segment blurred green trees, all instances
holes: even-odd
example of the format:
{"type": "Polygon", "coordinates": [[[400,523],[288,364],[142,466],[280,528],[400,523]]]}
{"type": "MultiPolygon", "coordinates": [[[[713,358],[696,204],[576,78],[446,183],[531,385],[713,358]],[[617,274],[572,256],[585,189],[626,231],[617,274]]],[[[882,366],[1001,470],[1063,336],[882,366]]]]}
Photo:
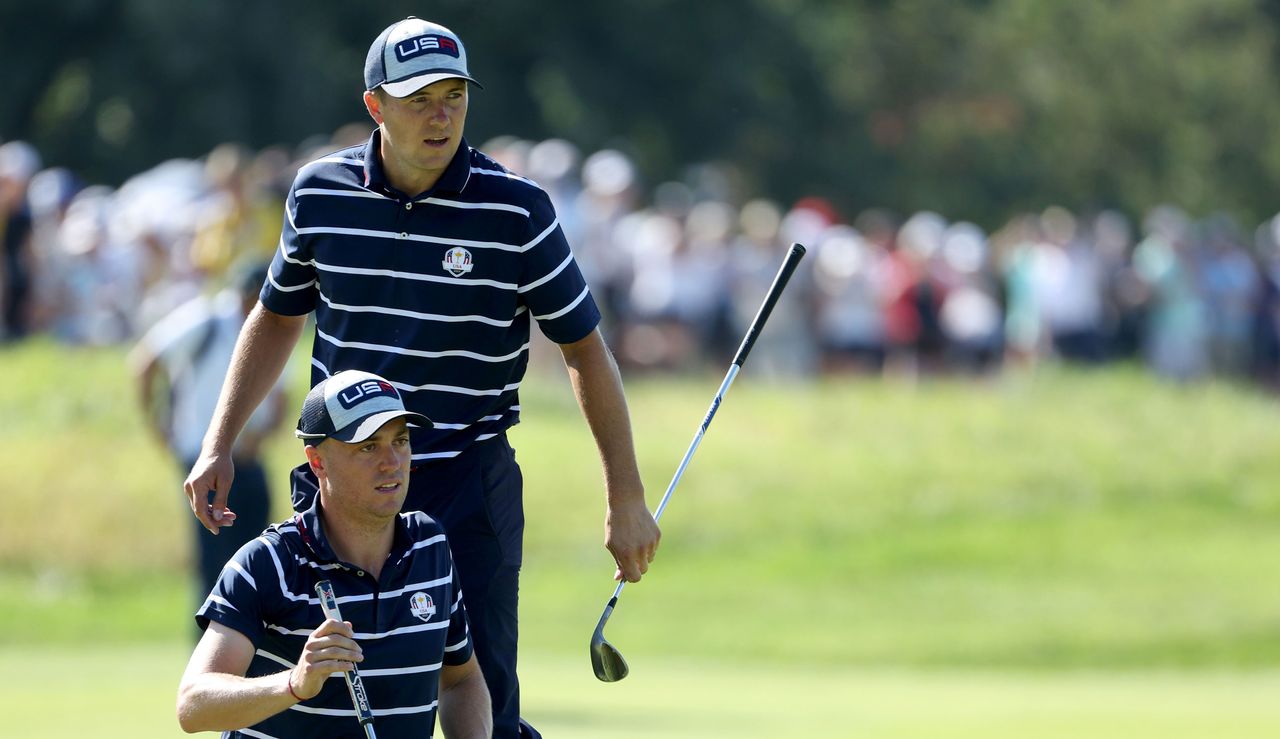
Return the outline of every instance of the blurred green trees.
{"type": "Polygon", "coordinates": [[[713,160],[732,163],[746,192],[789,199],[809,194],[829,196],[845,214],[878,204],[902,210],[928,208],[991,225],[1017,210],[1058,203],[1071,208],[1118,207],[1135,214],[1166,200],[1200,213],[1221,209],[1251,221],[1274,214],[1280,163],[1277,27],[1280,15],[1275,0],[1131,0],[1109,3],[1068,0],[613,0],[599,3],[439,0],[433,3],[386,0],[375,5],[338,1],[61,0],[55,3],[0,0],[0,65],[7,83],[0,107],[0,137],[34,141],[49,162],[70,167],[91,180],[114,182],[172,156],[200,156],[222,141],[290,146],[363,118],[361,68],[368,43],[386,24],[411,13],[438,20],[462,34],[485,89],[474,97],[469,132],[473,144],[498,134],[567,138],[588,150],[614,145],[633,154],[650,183],[680,175],[686,165],[713,160]]]}

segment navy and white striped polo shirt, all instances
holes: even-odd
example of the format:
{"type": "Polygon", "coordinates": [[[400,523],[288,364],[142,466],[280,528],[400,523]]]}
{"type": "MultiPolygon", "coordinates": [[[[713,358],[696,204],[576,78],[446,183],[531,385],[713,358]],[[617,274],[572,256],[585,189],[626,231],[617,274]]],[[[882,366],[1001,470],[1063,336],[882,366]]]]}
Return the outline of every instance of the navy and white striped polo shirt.
{"type": "MultiPolygon", "coordinates": [[[[343,618],[351,623],[365,658],[358,666],[373,710],[378,737],[430,737],[435,723],[441,665],[461,665],[471,657],[472,649],[461,593],[454,578],[452,561],[442,526],[420,511],[397,516],[392,550],[378,580],[352,566],[339,562],[326,540],[318,512],[318,500],[312,507],[286,522],[269,527],[261,536],[243,546],[224,568],[216,586],[195,616],[203,629],[212,619],[247,636],[257,649],[246,676],[251,677],[277,673],[294,666],[310,633],[325,620],[313,586],[324,578],[333,584],[343,618]]],[[[328,679],[319,694],[249,728],[223,733],[224,738],[365,737],[340,672],[328,679]]]]}
{"type": "Polygon", "coordinates": [[[531,316],[550,340],[566,344],[585,338],[601,320],[599,312],[563,234],[548,195],[534,183],[511,173],[464,142],[437,184],[428,192],[409,197],[388,185],[379,156],[380,131],[375,131],[368,142],[315,160],[301,168],[289,194],[280,244],[260,297],[265,307],[283,316],[315,312],[316,326],[312,356],[312,385],[341,370],[358,369],[384,376],[402,392],[408,409],[430,417],[435,427],[413,430],[414,461],[455,456],[475,441],[491,438],[519,421],[518,388],[527,367],[531,316]]]}

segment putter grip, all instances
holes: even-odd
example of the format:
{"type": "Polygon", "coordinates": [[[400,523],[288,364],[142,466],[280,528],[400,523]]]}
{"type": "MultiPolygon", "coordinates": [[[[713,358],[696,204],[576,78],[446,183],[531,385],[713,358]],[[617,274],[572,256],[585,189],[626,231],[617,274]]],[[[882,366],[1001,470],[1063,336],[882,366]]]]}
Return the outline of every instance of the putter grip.
{"type": "MultiPolygon", "coordinates": [[[[373,715],[358,669],[354,668],[344,673],[346,681],[359,721],[362,725],[369,725],[373,720],[373,715]]],[[[315,586],[321,607],[326,617],[339,621],[343,621],[331,583],[327,580],[320,580],[315,586]]]]}
{"type": "Polygon", "coordinates": [[[764,300],[733,360],[733,364],[742,367],[756,340],[780,296],[806,252],[805,247],[798,243],[793,243],[764,300]]]}

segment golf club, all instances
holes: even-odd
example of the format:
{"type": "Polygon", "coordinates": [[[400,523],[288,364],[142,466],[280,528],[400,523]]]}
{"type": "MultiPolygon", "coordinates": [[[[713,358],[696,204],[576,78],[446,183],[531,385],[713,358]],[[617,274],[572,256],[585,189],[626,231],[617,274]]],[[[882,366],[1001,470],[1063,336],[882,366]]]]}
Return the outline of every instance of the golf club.
{"type": "MultiPolygon", "coordinates": [[[[804,246],[795,242],[790,249],[736,354],[731,365],[689,447],[674,474],[654,514],[655,521],[659,520],[688,463],[698,447],[722,400],[740,370],[777,301],[806,251],[804,246]]],[[[617,603],[626,581],[620,580],[605,608],[591,638],[590,653],[593,670],[596,677],[603,682],[616,682],[629,675],[629,667],[620,652],[604,638],[604,628],[617,603]]]]}
{"type": "MultiPolygon", "coordinates": [[[[353,664],[352,669],[343,674],[356,711],[358,720],[365,732],[367,739],[376,739],[376,734],[372,725],[373,716],[363,684],[357,669],[353,664]]],[[[322,608],[326,617],[339,621],[343,621],[331,583],[327,580],[321,580],[314,585],[322,608]]]]}

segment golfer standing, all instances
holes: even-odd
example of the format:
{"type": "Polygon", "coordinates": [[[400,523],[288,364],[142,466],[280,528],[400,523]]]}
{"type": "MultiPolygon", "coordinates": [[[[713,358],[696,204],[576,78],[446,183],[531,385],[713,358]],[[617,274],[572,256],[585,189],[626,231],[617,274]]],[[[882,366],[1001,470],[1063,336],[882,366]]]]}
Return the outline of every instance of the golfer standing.
{"type": "MultiPolygon", "coordinates": [[[[358,369],[384,376],[404,394],[408,408],[434,419],[434,428],[413,430],[413,474],[405,510],[423,510],[445,525],[468,602],[476,653],[492,696],[496,737],[539,736],[520,719],[516,672],[518,579],[524,526],[521,473],[504,432],[520,420],[519,386],[528,363],[531,322],[560,347],[572,386],[597,445],[603,467],[606,497],[605,544],[615,559],[619,578],[638,582],[653,558],[661,535],[645,503],[620,376],[598,329],[600,314],[573,257],[546,192],[467,145],[463,134],[473,80],[462,41],[447,28],[412,17],[387,27],[372,44],[365,63],[365,107],[378,127],[365,144],[334,153],[302,166],[289,193],[281,241],[257,307],[242,331],[216,414],[184,487],[194,512],[211,532],[223,525],[234,470],[229,450],[246,420],[279,375],[311,312],[315,314],[312,385],[341,370],[358,369]]],[[[310,471],[299,467],[294,477],[294,508],[306,509],[317,485],[310,471]]]]}

